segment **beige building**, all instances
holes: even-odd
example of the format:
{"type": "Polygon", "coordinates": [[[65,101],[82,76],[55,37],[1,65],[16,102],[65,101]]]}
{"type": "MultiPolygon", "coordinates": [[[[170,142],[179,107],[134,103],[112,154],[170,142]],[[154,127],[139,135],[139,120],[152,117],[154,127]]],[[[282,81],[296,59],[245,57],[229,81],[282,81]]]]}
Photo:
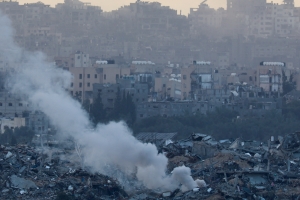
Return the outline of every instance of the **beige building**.
{"type": "Polygon", "coordinates": [[[93,84],[99,83],[102,84],[116,84],[118,79],[124,76],[130,75],[130,68],[128,67],[123,67],[118,65],[112,64],[113,65],[107,64],[104,65],[95,65],[95,67],[72,67],[68,68],[73,77],[73,79],[69,90],[70,90],[71,95],[72,95],[81,99],[82,101],[89,98],[92,98],[93,86],[93,84]]]}
{"type": "Polygon", "coordinates": [[[195,66],[190,66],[188,67],[183,67],[181,70],[181,99],[187,99],[189,95],[189,94],[191,91],[191,73],[195,70],[195,66]]]}
{"type": "Polygon", "coordinates": [[[162,77],[156,77],[155,80],[155,85],[154,90],[156,94],[156,100],[159,101],[164,100],[168,98],[172,98],[174,99],[181,100],[182,93],[181,90],[182,86],[181,79],[181,74],[172,74],[169,76],[165,75],[162,77]]]}
{"type": "Polygon", "coordinates": [[[17,127],[21,127],[26,125],[25,122],[25,118],[2,118],[1,120],[0,118],[1,133],[2,135],[5,131],[5,128],[8,128],[13,130],[17,127]]]}
{"type": "Polygon", "coordinates": [[[112,64],[110,65],[98,65],[99,68],[103,70],[103,83],[106,84],[106,83],[113,84],[117,83],[117,80],[122,77],[125,76],[129,76],[131,72],[130,67],[118,65],[116,64],[112,64]]]}
{"type": "Polygon", "coordinates": [[[280,94],[283,90],[282,88],[283,78],[283,74],[282,72],[284,69],[285,68],[284,63],[276,62],[263,62],[257,69],[257,86],[264,89],[265,92],[280,92],[280,94]]]}
{"type": "Polygon", "coordinates": [[[71,95],[78,97],[82,100],[86,99],[89,95],[87,94],[93,92],[93,84],[98,83],[103,83],[103,69],[94,67],[70,67],[69,70],[73,77],[73,79],[69,90],[70,90],[71,95]]]}

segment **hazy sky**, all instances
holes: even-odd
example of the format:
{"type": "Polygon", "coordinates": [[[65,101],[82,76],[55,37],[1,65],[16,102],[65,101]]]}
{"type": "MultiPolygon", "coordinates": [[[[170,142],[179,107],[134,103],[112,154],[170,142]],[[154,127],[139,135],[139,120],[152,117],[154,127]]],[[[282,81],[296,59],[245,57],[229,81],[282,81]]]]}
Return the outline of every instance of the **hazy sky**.
{"type": "MultiPolygon", "coordinates": [[[[190,8],[197,8],[198,6],[203,0],[146,0],[144,1],[155,2],[160,2],[164,5],[170,6],[172,8],[178,10],[182,10],[183,15],[184,14],[188,14],[190,8]]],[[[122,6],[137,1],[135,0],[82,0],[82,2],[90,2],[94,5],[96,5],[101,6],[104,11],[109,11],[117,9],[122,6]]],[[[217,8],[222,7],[226,8],[226,0],[208,0],[207,3],[212,7],[217,8]]],[[[42,2],[53,5],[52,6],[56,5],[55,4],[63,2],[63,0],[41,0],[42,2]]],[[[27,3],[38,2],[38,0],[19,0],[20,4],[27,3]]],[[[296,6],[300,6],[300,0],[295,0],[296,4],[296,6]]],[[[273,0],[273,2],[280,3],[284,0],[273,0]]]]}

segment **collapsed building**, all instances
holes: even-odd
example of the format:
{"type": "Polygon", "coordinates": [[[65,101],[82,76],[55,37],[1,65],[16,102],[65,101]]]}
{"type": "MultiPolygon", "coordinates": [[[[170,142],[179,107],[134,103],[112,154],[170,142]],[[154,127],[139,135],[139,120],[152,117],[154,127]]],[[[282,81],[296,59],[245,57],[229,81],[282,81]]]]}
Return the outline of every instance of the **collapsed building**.
{"type": "Polygon", "coordinates": [[[164,153],[169,160],[168,169],[170,174],[175,167],[184,166],[191,168],[191,174],[194,179],[198,179],[198,187],[188,191],[177,190],[161,192],[148,190],[143,187],[128,183],[133,186],[126,190],[122,184],[113,178],[97,173],[92,173],[80,165],[80,159],[68,159],[76,150],[72,145],[62,147],[48,138],[44,142],[42,146],[37,146],[38,142],[31,145],[5,146],[0,146],[0,168],[1,172],[0,181],[1,185],[0,198],[11,199],[59,199],[64,197],[74,199],[192,199],[296,199],[300,197],[299,165],[300,161],[300,131],[292,134],[288,134],[284,137],[271,137],[268,142],[252,141],[246,141],[241,138],[234,140],[226,140],[216,141],[209,135],[197,133],[184,140],[175,141],[176,132],[168,134],[163,139],[163,133],[155,133],[160,136],[153,140],[152,133],[144,133],[139,136],[141,140],[155,141],[160,151],[164,153]],[[156,142],[160,139],[165,142],[156,142]]]}

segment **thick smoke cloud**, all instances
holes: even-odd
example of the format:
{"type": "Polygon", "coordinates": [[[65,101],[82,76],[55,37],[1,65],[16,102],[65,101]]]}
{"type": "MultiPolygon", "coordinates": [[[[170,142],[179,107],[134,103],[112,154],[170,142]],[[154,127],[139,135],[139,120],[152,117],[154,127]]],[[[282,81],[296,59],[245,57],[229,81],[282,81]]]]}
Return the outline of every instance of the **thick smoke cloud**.
{"type": "Polygon", "coordinates": [[[70,73],[58,68],[53,64],[46,61],[46,57],[41,53],[27,52],[14,43],[13,32],[9,19],[0,14],[0,58],[9,64],[6,70],[12,72],[7,83],[7,88],[14,94],[28,97],[31,104],[37,109],[42,111],[48,116],[52,123],[57,129],[61,138],[72,138],[81,148],[82,162],[85,167],[93,172],[98,172],[121,179],[117,174],[118,170],[127,176],[134,175],[143,185],[150,189],[173,190],[177,188],[183,183],[185,190],[192,189],[197,186],[190,174],[190,169],[185,167],[181,167],[174,170],[172,175],[166,175],[167,159],[164,155],[159,154],[155,146],[151,144],[143,144],[135,139],[125,124],[113,122],[107,125],[103,125],[99,124],[95,129],[92,129],[87,113],[81,109],[81,105],[70,96],[66,91],[71,82],[72,78],[70,73]]]}

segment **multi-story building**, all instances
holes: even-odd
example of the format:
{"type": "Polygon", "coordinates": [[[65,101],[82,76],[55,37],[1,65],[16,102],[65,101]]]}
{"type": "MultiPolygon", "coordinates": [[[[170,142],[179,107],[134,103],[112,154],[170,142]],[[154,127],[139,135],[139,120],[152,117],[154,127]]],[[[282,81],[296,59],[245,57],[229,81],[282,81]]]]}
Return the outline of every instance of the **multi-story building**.
{"type": "Polygon", "coordinates": [[[199,30],[214,28],[222,29],[222,26],[224,18],[226,14],[225,10],[224,9],[220,9],[216,10],[212,8],[211,8],[206,4],[201,4],[200,3],[199,8],[191,8],[190,11],[188,18],[190,25],[191,31],[194,32],[199,32],[199,30]]]}
{"type": "Polygon", "coordinates": [[[13,118],[0,118],[0,125],[1,131],[0,133],[3,134],[5,132],[6,128],[13,130],[18,127],[18,128],[26,125],[25,122],[25,118],[19,117],[15,117],[13,118]]]}
{"type": "Polygon", "coordinates": [[[39,111],[33,111],[29,112],[25,119],[26,119],[26,126],[36,133],[37,134],[46,134],[49,132],[50,126],[50,122],[47,116],[43,113],[39,111]]]}
{"type": "Polygon", "coordinates": [[[282,93],[283,89],[282,87],[283,81],[283,70],[285,66],[285,63],[277,62],[263,62],[258,66],[257,73],[257,86],[261,88],[266,92],[269,93],[274,93],[272,92],[278,93],[282,93]]]}
{"type": "Polygon", "coordinates": [[[114,108],[114,104],[116,100],[118,91],[120,92],[121,99],[124,96],[131,95],[132,100],[135,104],[143,102],[148,102],[149,91],[148,90],[148,84],[136,82],[133,78],[132,80],[126,79],[119,79],[117,84],[94,84],[93,87],[93,93],[94,99],[97,98],[98,94],[100,94],[102,102],[104,108],[110,110],[114,108]]]}
{"type": "Polygon", "coordinates": [[[89,29],[93,24],[94,26],[95,22],[99,22],[100,17],[102,12],[101,8],[97,6],[93,6],[89,3],[82,2],[78,0],[65,0],[64,3],[60,3],[56,5],[56,10],[58,11],[61,22],[59,23],[66,24],[72,24],[82,26],[84,26],[89,29]]]}
{"type": "Polygon", "coordinates": [[[6,91],[1,91],[0,94],[0,118],[1,116],[10,117],[21,117],[25,111],[29,111],[31,108],[28,102],[24,100],[21,98],[17,97],[6,91]]]}

